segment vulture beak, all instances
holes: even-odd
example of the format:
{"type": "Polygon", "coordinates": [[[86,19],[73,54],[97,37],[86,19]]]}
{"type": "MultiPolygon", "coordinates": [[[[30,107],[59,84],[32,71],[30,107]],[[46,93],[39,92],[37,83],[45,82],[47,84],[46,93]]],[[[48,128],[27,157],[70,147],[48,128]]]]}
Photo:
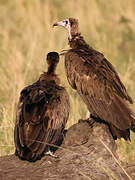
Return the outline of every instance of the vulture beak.
{"type": "Polygon", "coordinates": [[[53,25],[54,28],[54,26],[58,26],[57,22],[56,24],[55,22],[53,25]]]}
{"type": "Polygon", "coordinates": [[[65,27],[65,22],[64,21],[60,21],[55,23],[54,22],[53,27],[56,26],[61,26],[65,27]]]}

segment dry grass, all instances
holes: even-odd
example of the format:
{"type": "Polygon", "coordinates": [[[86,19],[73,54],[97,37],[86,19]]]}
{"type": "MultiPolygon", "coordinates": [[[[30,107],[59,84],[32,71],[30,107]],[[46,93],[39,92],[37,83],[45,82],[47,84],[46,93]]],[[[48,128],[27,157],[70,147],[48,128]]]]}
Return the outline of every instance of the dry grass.
{"type": "Polygon", "coordinates": [[[114,159],[115,161],[123,171],[129,179],[129,180],[133,180],[132,179],[128,173],[126,171],[119,161],[114,155],[113,153],[107,145],[99,138],[99,141],[104,145],[107,150],[111,155],[114,159]]]}
{"type": "MultiPolygon", "coordinates": [[[[68,17],[75,17],[79,19],[80,23],[80,29],[88,43],[98,50],[104,53],[104,54],[116,68],[119,73],[131,96],[135,99],[135,47],[135,35],[134,31],[135,27],[135,9],[134,0],[127,1],[129,0],[110,1],[106,4],[105,1],[98,0],[84,1],[78,0],[74,1],[50,0],[25,0],[21,1],[15,0],[1,0],[0,3],[0,60],[0,134],[0,155],[9,154],[14,152],[13,141],[13,133],[15,116],[15,112],[20,90],[25,86],[35,81],[41,72],[46,70],[45,55],[48,51],[56,51],[60,52],[63,49],[68,48],[67,41],[67,35],[64,29],[53,29],[52,24],[56,21],[68,17]]],[[[86,118],[87,110],[84,104],[80,98],[69,86],[64,73],[64,61],[62,59],[58,68],[58,73],[61,78],[62,83],[67,89],[70,95],[71,105],[71,109],[70,118],[67,127],[71,126],[74,123],[81,118],[86,118]]],[[[135,155],[134,151],[135,145],[135,135],[132,134],[132,143],[130,144],[123,141],[118,141],[119,149],[118,151],[121,156],[121,158],[127,161],[135,161],[135,155]]],[[[135,105],[133,105],[133,109],[135,110],[135,105]]]]}

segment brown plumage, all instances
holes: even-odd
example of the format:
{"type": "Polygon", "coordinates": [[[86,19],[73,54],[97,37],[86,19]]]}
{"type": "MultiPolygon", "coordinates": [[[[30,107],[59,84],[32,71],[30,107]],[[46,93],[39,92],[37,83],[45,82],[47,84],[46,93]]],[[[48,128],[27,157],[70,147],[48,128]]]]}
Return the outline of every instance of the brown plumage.
{"type": "Polygon", "coordinates": [[[14,134],[14,138],[16,151],[16,155],[20,157],[21,159],[25,159],[29,161],[34,161],[40,158],[43,154],[47,150],[48,146],[46,143],[53,144],[57,144],[59,138],[63,131],[68,118],[69,112],[69,97],[67,92],[64,87],[60,86],[60,81],[58,77],[55,73],[56,67],[59,61],[59,54],[55,52],[51,52],[47,54],[48,71],[41,74],[39,80],[33,84],[24,88],[21,92],[19,101],[16,114],[16,120],[14,134]]]}
{"type": "Polygon", "coordinates": [[[128,94],[116,71],[109,61],[105,58],[103,54],[95,50],[86,43],[84,39],[81,35],[79,31],[79,27],[78,20],[73,18],[69,18],[59,22],[55,23],[54,26],[62,26],[66,28],[70,37],[68,38],[71,49],[65,53],[65,65],[67,77],[68,80],[73,89],[76,89],[87,106],[89,111],[90,111],[91,115],[95,120],[102,121],[108,124],[111,132],[114,138],[115,139],[123,137],[126,140],[130,139],[130,129],[135,130],[134,123],[135,125],[135,115],[129,107],[129,103],[133,104],[132,98],[128,94]]]}

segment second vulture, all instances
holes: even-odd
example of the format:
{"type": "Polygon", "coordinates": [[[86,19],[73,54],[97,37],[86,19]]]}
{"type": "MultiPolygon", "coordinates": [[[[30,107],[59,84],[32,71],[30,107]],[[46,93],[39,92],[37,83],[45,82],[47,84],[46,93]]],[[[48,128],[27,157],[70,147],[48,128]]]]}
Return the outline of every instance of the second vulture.
{"type": "Polygon", "coordinates": [[[16,151],[15,153],[19,158],[24,159],[30,161],[35,161],[41,158],[43,154],[47,152],[51,146],[58,144],[59,138],[62,134],[69,115],[69,97],[67,92],[64,87],[60,86],[60,80],[56,74],[56,67],[59,61],[59,54],[55,52],[51,52],[47,54],[48,71],[41,74],[39,80],[31,85],[24,88],[21,92],[16,114],[16,118],[14,134],[14,138],[16,151]]]}
{"type": "Polygon", "coordinates": [[[67,77],[68,80],[73,89],[77,90],[81,97],[85,103],[94,120],[103,121],[108,124],[111,132],[114,138],[115,139],[123,137],[126,140],[130,139],[130,129],[135,131],[135,126],[134,128],[135,120],[135,115],[128,105],[133,103],[132,98],[129,96],[125,87],[121,81],[117,73],[111,63],[105,58],[103,54],[97,51],[91,47],[87,44],[79,31],[79,24],[77,19],[69,18],[62,21],[56,23],[52,26],[63,26],[68,32],[68,41],[71,48],[65,54],[65,65],[67,77]]]}

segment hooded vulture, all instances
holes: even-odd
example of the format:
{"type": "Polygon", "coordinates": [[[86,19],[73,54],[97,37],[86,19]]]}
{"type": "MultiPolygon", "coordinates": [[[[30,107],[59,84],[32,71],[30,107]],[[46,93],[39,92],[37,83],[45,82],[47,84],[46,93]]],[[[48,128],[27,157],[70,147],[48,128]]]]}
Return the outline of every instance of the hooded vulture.
{"type": "Polygon", "coordinates": [[[122,137],[126,140],[130,139],[130,129],[135,130],[135,115],[128,105],[133,103],[132,98],[128,94],[125,87],[121,81],[117,73],[111,63],[105,58],[103,54],[97,51],[87,44],[79,31],[79,24],[77,19],[69,18],[62,21],[56,23],[52,26],[63,26],[68,32],[68,42],[71,48],[65,54],[65,67],[68,81],[72,88],[76,90],[82,98],[93,118],[95,120],[101,121],[107,123],[112,134],[114,139],[120,138],[122,137]]]}
{"type": "Polygon", "coordinates": [[[59,139],[60,135],[62,135],[64,128],[68,118],[69,112],[69,97],[67,92],[64,87],[60,86],[60,80],[55,73],[56,67],[59,61],[59,57],[58,53],[54,52],[49,52],[47,56],[48,71],[40,75],[39,80],[31,85],[26,87],[21,91],[20,96],[19,102],[17,107],[16,118],[14,133],[14,140],[16,149],[15,153],[19,158],[24,159],[30,161],[35,161],[40,158],[48,150],[49,144],[56,145],[59,139]]]}

